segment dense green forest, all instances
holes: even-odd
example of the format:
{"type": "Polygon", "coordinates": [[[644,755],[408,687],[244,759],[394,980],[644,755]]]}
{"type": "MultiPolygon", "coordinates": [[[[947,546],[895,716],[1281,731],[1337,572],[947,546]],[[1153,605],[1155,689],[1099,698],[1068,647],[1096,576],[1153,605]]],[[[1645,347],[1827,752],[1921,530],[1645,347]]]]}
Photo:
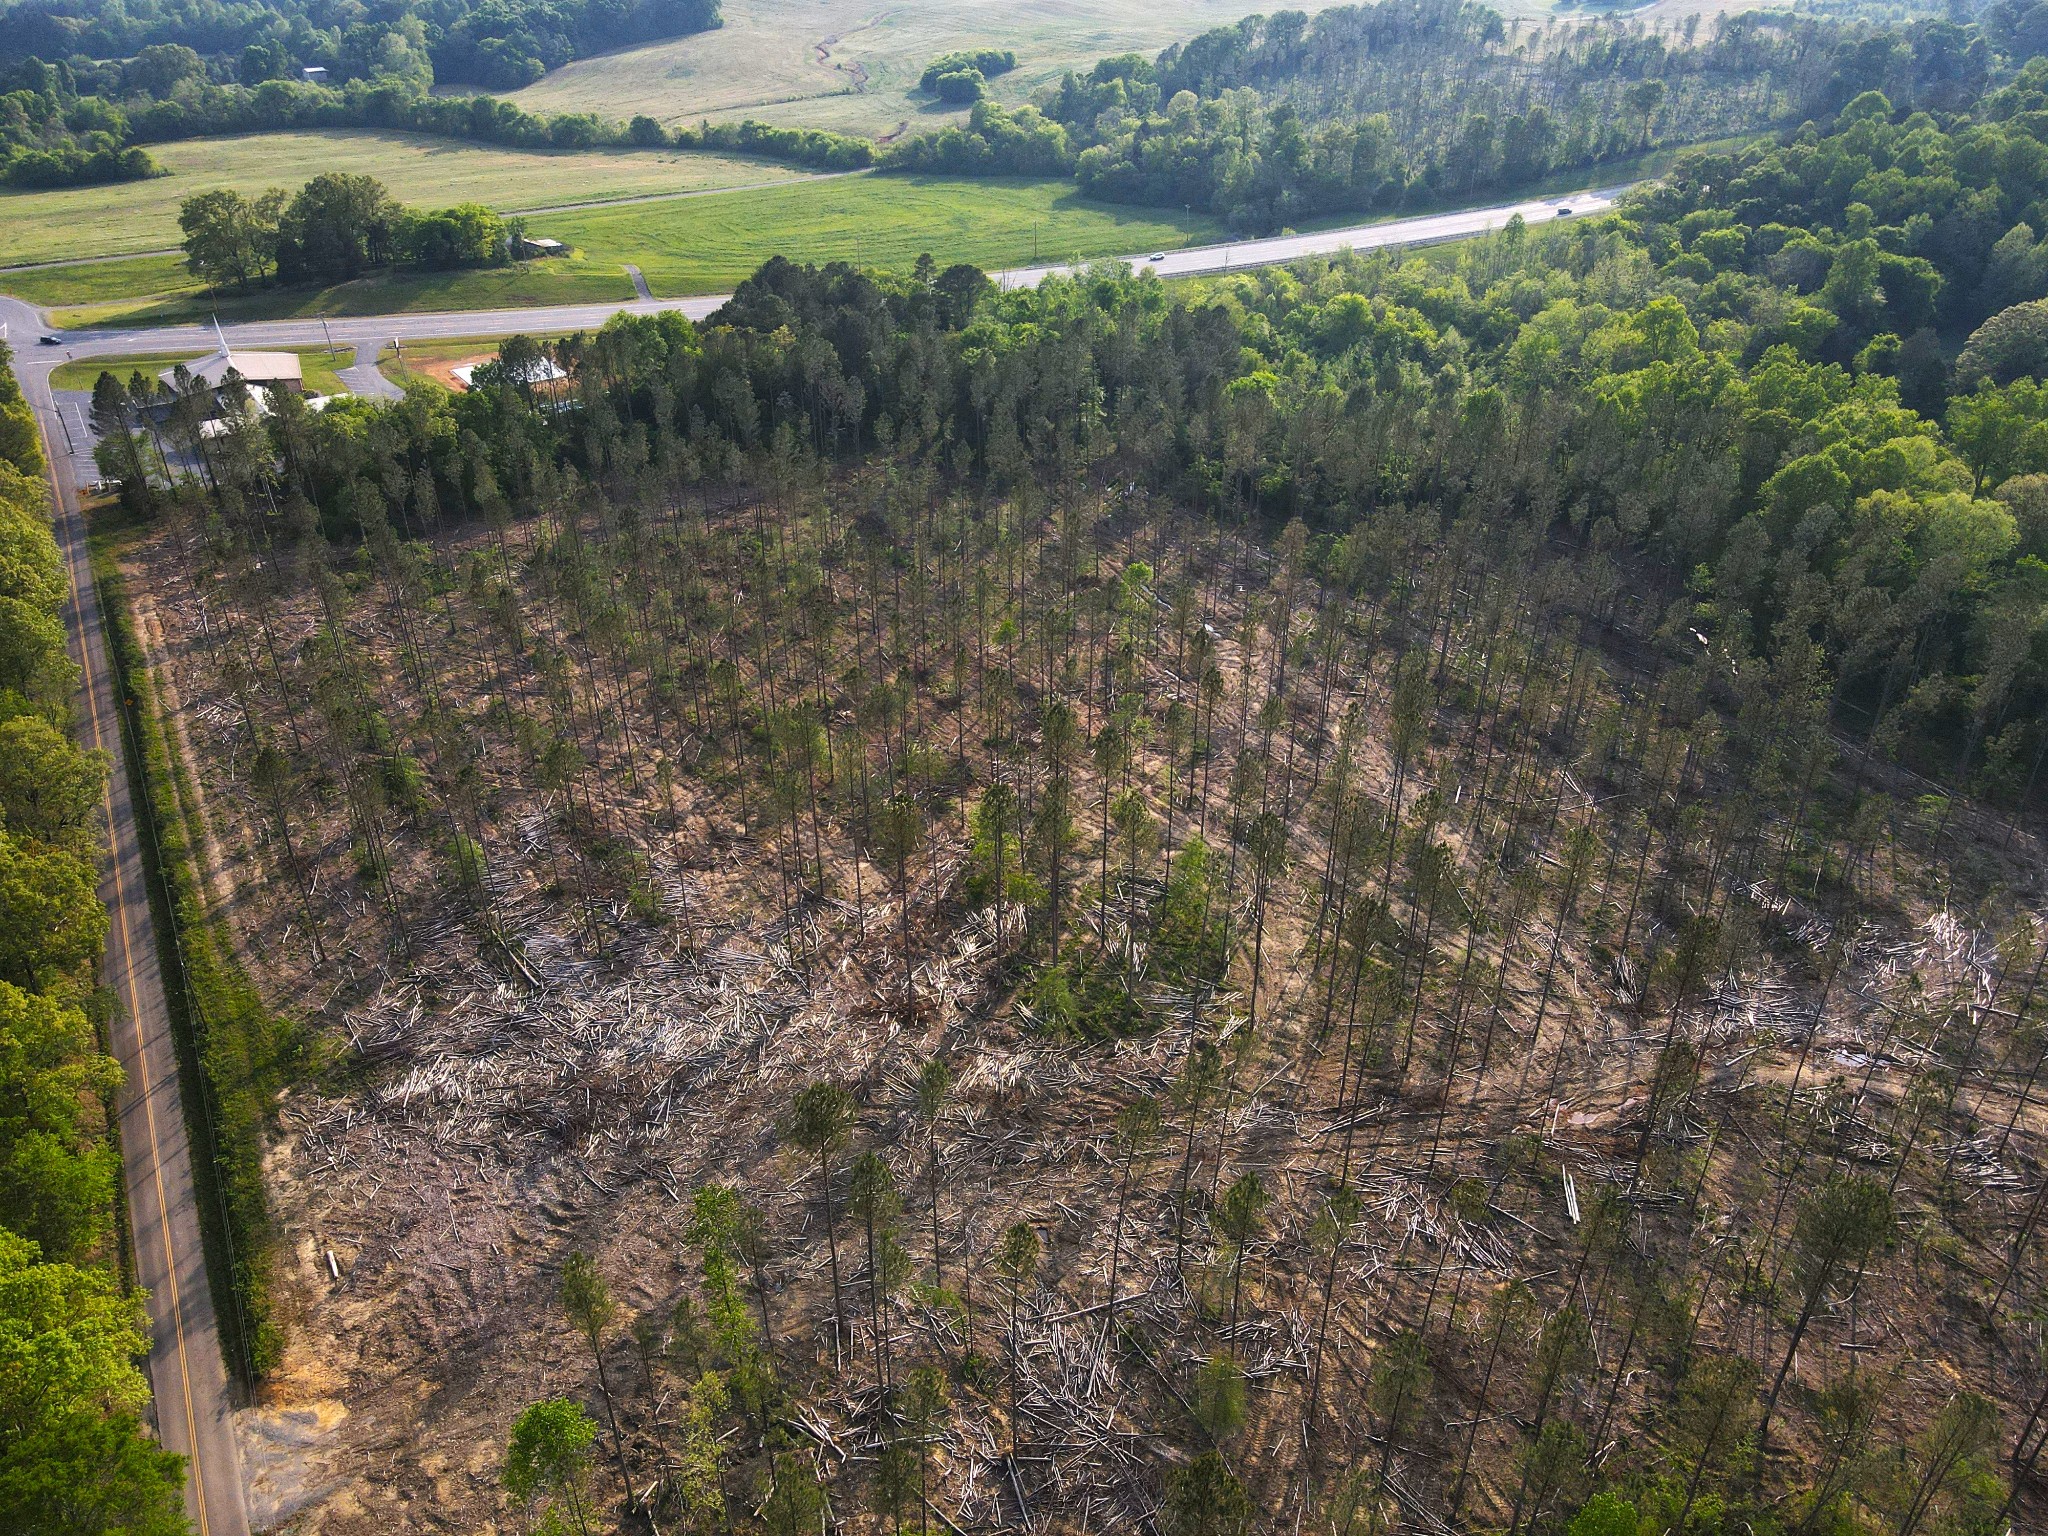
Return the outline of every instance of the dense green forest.
{"type": "Polygon", "coordinates": [[[1147,59],[1134,55],[1102,60],[1087,76],[1070,75],[1039,105],[1015,112],[984,104],[967,126],[911,141],[895,152],[898,163],[972,171],[1073,170],[1082,192],[1113,201],[1202,208],[1251,233],[1314,219],[1529,185],[1553,173],[1588,170],[1659,145],[1694,143],[1830,115],[1863,90],[1882,90],[1898,107],[1942,110],[1970,100],[2000,68],[2029,58],[2042,26],[2032,6],[2003,5],[1972,25],[1932,20],[1891,27],[1764,12],[1718,17],[1702,35],[1694,22],[1677,36],[1634,22],[1511,23],[1473,0],[1383,0],[1378,4],[1250,17],[1147,59]]]}
{"type": "Polygon", "coordinates": [[[134,144],[129,114],[114,102],[114,90],[104,96],[82,95],[67,86],[67,78],[35,60],[0,69],[0,184],[28,187],[51,187],[139,179],[160,173],[147,151],[134,144]]]}
{"type": "Polygon", "coordinates": [[[341,81],[401,77],[513,89],[585,54],[717,27],[718,0],[388,0],[373,6],[328,3],[253,3],[249,0],[13,0],[0,8],[0,56],[61,61],[73,59],[128,59],[158,45],[179,45],[228,66],[244,84],[297,76],[301,68],[320,65],[341,81]]]}
{"type": "Polygon", "coordinates": [[[60,611],[69,585],[51,529],[43,460],[33,422],[0,344],[0,1526],[32,1536],[117,1531],[159,1536],[185,1531],[180,1463],[145,1436],[139,1424],[149,1388],[136,1363],[147,1348],[142,1300],[124,1287],[116,1222],[120,1167],[112,1114],[122,1074],[99,1040],[111,1003],[94,983],[108,916],[96,896],[103,757],[80,750],[71,738],[77,672],[67,653],[60,611]]]}
{"type": "Polygon", "coordinates": [[[355,1395],[360,1449],[407,1476],[502,1438],[497,1489],[459,1493],[461,1516],[593,1529],[965,1528],[1523,1532],[1991,1536],[2039,1516],[2048,1388],[2040,1346],[2048,949],[2039,860],[2048,676],[2048,60],[1995,88],[1920,110],[1865,90],[1780,142],[1691,160],[1608,219],[1172,286],[1117,266],[1008,293],[964,266],[897,277],[769,262],[707,323],[636,315],[551,347],[515,340],[466,393],[242,413],[203,435],[204,403],[104,378],[101,463],[156,535],[134,560],[169,619],[219,821],[236,828],[271,988],[322,1005],[347,1069],[293,1092],[276,1167],[317,1229],[360,1232],[342,1294],[405,1297],[402,1337],[306,1308],[322,1357],[449,1382],[426,1408],[386,1390],[355,1395]],[[481,1237],[408,1184],[459,1182],[481,1237]]]}

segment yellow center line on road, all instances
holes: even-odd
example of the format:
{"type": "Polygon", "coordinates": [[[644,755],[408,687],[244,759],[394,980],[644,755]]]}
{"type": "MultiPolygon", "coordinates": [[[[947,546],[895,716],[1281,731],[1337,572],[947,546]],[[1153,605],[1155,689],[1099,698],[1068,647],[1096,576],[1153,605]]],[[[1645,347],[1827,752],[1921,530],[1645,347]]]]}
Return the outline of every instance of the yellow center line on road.
{"type": "MultiPolygon", "coordinates": [[[[110,778],[102,793],[109,832],[112,884],[124,955],[123,980],[135,1042],[152,1175],[156,1189],[184,1411],[191,1453],[187,1460],[196,1502],[200,1536],[210,1536],[204,1481],[189,1373],[176,1252],[172,1240],[153,1102],[153,1092],[134,971],[134,957],[120,850],[116,844],[110,778]]],[[[85,551],[80,514],[67,498],[60,478],[63,472],[45,429],[44,446],[57,503],[69,525],[74,611],[80,616],[79,645],[89,720],[95,749],[105,751],[90,638],[84,626],[83,583],[92,580],[89,566],[81,577],[79,565],[85,551]]]]}

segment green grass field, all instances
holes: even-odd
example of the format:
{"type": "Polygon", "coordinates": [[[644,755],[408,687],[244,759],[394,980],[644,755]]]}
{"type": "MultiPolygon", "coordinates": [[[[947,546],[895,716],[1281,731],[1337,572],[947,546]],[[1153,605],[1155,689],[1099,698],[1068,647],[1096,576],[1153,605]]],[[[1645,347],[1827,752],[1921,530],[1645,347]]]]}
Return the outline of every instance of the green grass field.
{"type": "MultiPolygon", "coordinates": [[[[316,290],[267,290],[244,295],[202,293],[175,258],[153,257],[0,275],[0,288],[50,309],[58,326],[174,324],[208,318],[248,319],[599,302],[632,297],[624,263],[639,264],[658,296],[725,292],[774,253],[805,261],[856,260],[880,269],[906,269],[926,250],[942,263],[967,260],[992,268],[1045,262],[1119,254],[1186,243],[1180,215],[1084,201],[1065,181],[865,176],[575,212],[550,220],[549,228],[578,247],[575,257],[478,271],[392,274],[316,290]]],[[[1196,242],[1218,237],[1215,223],[1198,217],[1191,227],[1196,242]]]]}
{"type": "MultiPolygon", "coordinates": [[[[191,363],[210,353],[186,351],[97,358],[67,362],[52,370],[51,383],[57,389],[90,390],[103,372],[111,372],[124,379],[136,371],[150,378],[182,362],[191,363]]],[[[340,357],[331,357],[324,348],[293,348],[301,360],[305,392],[309,395],[326,395],[347,392],[336,370],[336,362],[347,363],[346,348],[340,357]]]]}
{"type": "Polygon", "coordinates": [[[0,272],[0,291],[40,306],[57,307],[114,304],[146,297],[198,294],[203,286],[186,268],[182,257],[174,254],[103,260],[81,265],[0,272]]]}
{"type": "MultiPolygon", "coordinates": [[[[801,261],[847,260],[882,269],[905,270],[926,250],[942,263],[971,261],[990,269],[1117,255],[1219,240],[1225,232],[1212,220],[1199,216],[1187,227],[1178,212],[1089,202],[1064,180],[988,179],[867,175],[797,181],[789,185],[584,209],[549,217],[547,228],[576,247],[573,257],[477,271],[390,274],[317,290],[261,290],[245,295],[204,293],[175,256],[145,256],[85,265],[0,274],[0,289],[49,309],[58,327],[170,324],[200,320],[305,317],[609,302],[633,296],[625,264],[639,265],[657,296],[672,297],[727,291],[775,253],[801,261]]],[[[1630,161],[1550,179],[1552,192],[1620,182],[1663,170],[1684,151],[1666,148],[1630,161]]],[[[1320,222],[1331,228],[1365,221],[1342,215],[1320,222]]]]}
{"type": "MultiPolygon", "coordinates": [[[[279,133],[154,145],[151,152],[172,174],[140,182],[49,191],[0,191],[0,265],[144,252],[178,245],[177,205],[196,191],[225,185],[251,194],[271,186],[294,187],[327,170],[377,175],[399,200],[437,207],[474,200],[507,213],[578,202],[795,180],[803,174],[789,167],[740,157],[622,150],[548,152],[501,149],[421,136],[338,129],[327,133],[279,133]]],[[[15,292],[12,276],[0,275],[0,286],[15,292]]]]}
{"type": "Polygon", "coordinates": [[[185,324],[209,319],[242,320],[376,314],[415,311],[494,309],[631,299],[634,291],[620,263],[579,257],[497,268],[447,272],[407,272],[371,277],[319,289],[282,289],[210,295],[188,281],[165,290],[144,292],[165,278],[161,259],[149,258],[33,274],[0,274],[0,289],[49,308],[52,322],[62,328],[185,324]],[[129,268],[135,293],[125,298],[117,296],[129,268]],[[30,275],[40,279],[31,285],[13,279],[30,275]]]}
{"type": "MultiPolygon", "coordinates": [[[[509,97],[531,111],[592,111],[622,119],[643,112],[668,122],[746,118],[883,137],[964,117],[959,109],[942,111],[914,88],[927,62],[939,53],[975,46],[1009,47],[1019,55],[1018,69],[991,82],[994,98],[1015,104],[1068,69],[1088,69],[1101,57],[1133,50],[1152,55],[1171,42],[1238,19],[1257,8],[1246,0],[1191,0],[1164,10],[1137,0],[1030,0],[998,5],[986,0],[922,0],[918,5],[881,8],[854,0],[725,0],[721,29],[574,62],[509,97]]],[[[1299,8],[1314,11],[1332,0],[1305,0],[1299,8]]]]}
{"type": "MultiPolygon", "coordinates": [[[[583,250],[640,266],[655,293],[666,296],[725,291],[775,253],[800,261],[856,260],[871,268],[905,270],[927,250],[942,264],[967,260],[991,269],[1026,264],[1036,258],[1047,262],[1135,252],[1185,242],[1179,213],[1088,202],[1065,181],[878,176],[692,200],[687,204],[646,204],[563,216],[561,232],[583,250]]],[[[1198,216],[1192,227],[1197,242],[1219,234],[1214,222],[1198,216]]]]}

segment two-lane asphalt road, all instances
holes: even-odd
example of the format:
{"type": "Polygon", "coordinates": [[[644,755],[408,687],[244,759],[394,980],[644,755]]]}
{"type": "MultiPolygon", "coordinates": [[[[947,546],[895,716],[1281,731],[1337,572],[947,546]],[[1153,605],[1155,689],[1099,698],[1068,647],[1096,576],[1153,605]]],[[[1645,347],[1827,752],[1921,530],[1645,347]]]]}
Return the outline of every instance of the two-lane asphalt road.
{"type": "MultiPolygon", "coordinates": [[[[1628,189],[1624,186],[1566,194],[1553,198],[1405,218],[1340,229],[1276,236],[1235,243],[1167,251],[1125,259],[1134,270],[1150,270],[1165,278],[1200,276],[1281,263],[1305,257],[1445,242],[1497,231],[1518,216],[1531,226],[1611,211],[1617,199],[1628,189]]],[[[1032,267],[990,274],[1005,288],[1034,286],[1048,276],[1073,271],[1072,265],[1032,267]]]]}
{"type": "Polygon", "coordinates": [[[241,1470],[231,1416],[232,1402],[205,1265],[176,1051],[168,1017],[152,913],[148,901],[113,674],[106,657],[98,592],[92,580],[77,492],[44,369],[23,369],[20,380],[40,423],[50,464],[55,530],[72,586],[67,618],[73,656],[82,668],[81,736],[85,745],[107,751],[112,765],[102,806],[109,824],[111,854],[103,869],[100,892],[111,917],[102,977],[118,999],[109,1033],[125,1075],[117,1112],[137,1281],[147,1290],[152,1337],[149,1365],[159,1437],[165,1447],[188,1458],[187,1508],[198,1536],[248,1536],[241,1470]]]}
{"type": "MultiPolygon", "coordinates": [[[[61,413],[49,381],[53,367],[65,360],[215,348],[215,330],[196,326],[52,333],[33,307],[0,295],[0,323],[14,348],[17,374],[41,425],[51,465],[58,537],[72,574],[71,634],[84,674],[83,716],[86,742],[109,751],[114,763],[106,798],[113,853],[101,891],[113,916],[105,971],[122,1004],[112,1035],[128,1080],[121,1104],[121,1130],[138,1277],[149,1292],[154,1338],[150,1366],[162,1442],[191,1459],[188,1501],[199,1536],[247,1536],[248,1526],[228,1388],[203,1261],[188,1142],[128,779],[111,672],[106,660],[97,593],[90,578],[76,487],[97,477],[90,460],[90,431],[75,400],[61,413]],[[59,334],[59,345],[41,344],[45,334],[59,334]]],[[[332,345],[357,351],[351,384],[361,393],[393,392],[372,367],[381,347],[395,341],[556,333],[597,328],[616,313],[677,312],[701,320],[726,302],[719,296],[504,310],[238,323],[224,327],[231,345],[248,348],[332,345]]],[[[1517,214],[1531,225],[1608,211],[1621,188],[1305,234],[1128,257],[1125,264],[1169,278],[1213,274],[1307,257],[1454,240],[1501,229],[1517,214]]],[[[1053,264],[990,274],[1004,288],[1030,286],[1074,268],[1053,264]]]]}

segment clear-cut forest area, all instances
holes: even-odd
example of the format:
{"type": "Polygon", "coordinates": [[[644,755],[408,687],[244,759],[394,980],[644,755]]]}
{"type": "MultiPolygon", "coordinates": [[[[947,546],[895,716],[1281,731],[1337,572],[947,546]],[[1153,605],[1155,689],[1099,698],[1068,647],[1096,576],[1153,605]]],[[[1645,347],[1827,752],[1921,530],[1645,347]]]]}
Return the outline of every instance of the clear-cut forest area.
{"type": "Polygon", "coordinates": [[[2048,901],[2041,845],[2048,692],[2048,70],[2039,60],[1933,115],[1866,92],[1780,142],[1691,158],[1605,219],[1174,285],[1115,266],[1006,293],[968,266],[889,276],[771,261],[704,324],[644,314],[557,342],[512,341],[462,395],[421,382],[392,404],[273,395],[264,413],[106,375],[91,406],[118,499],[101,528],[193,873],[181,900],[221,937],[190,998],[232,1251],[223,1326],[285,1455],[251,1455],[252,1508],[306,1531],[943,1531],[1798,1533],[1991,1536],[2048,1519],[2040,1222],[2048,1200],[2048,901]]]}

